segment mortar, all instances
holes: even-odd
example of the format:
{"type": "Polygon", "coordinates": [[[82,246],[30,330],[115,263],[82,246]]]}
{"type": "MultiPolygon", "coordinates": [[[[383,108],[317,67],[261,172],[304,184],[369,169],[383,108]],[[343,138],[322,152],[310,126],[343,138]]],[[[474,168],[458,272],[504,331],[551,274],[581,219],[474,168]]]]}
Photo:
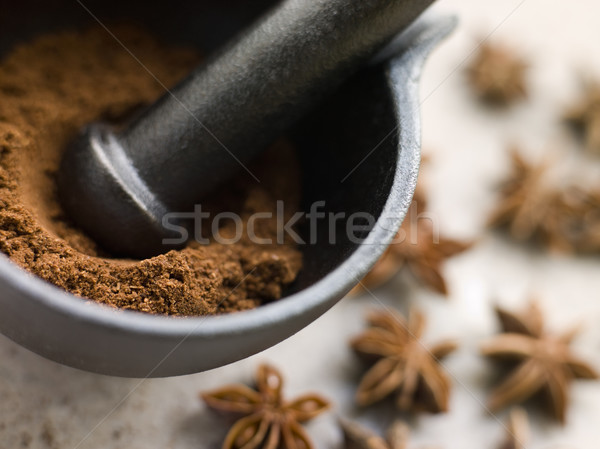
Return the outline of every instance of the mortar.
{"type": "MultiPolygon", "coordinates": [[[[418,81],[423,63],[431,50],[454,26],[454,19],[423,17],[393,43],[378,59],[384,63],[374,64],[348,81],[313,113],[289,133],[301,158],[303,181],[303,200],[306,206],[323,200],[325,213],[367,212],[378,219],[361,244],[352,241],[341,231],[335,245],[328,244],[329,223],[319,222],[317,244],[302,246],[304,266],[298,278],[280,300],[251,311],[222,316],[189,318],[161,317],[116,310],[82,300],[44,282],[16,267],[3,256],[0,260],[0,330],[11,339],[43,356],[67,365],[104,374],[133,377],[155,377],[188,374],[224,365],[256,353],[285,339],[319,317],[341,298],[362,278],[381,255],[395,234],[410,204],[417,178],[420,141],[418,81]]],[[[215,48],[274,2],[268,1],[247,2],[237,1],[205,2],[198,4],[177,0],[169,2],[169,12],[164,12],[164,5],[149,5],[135,0],[116,6],[107,1],[87,1],[84,5],[105,24],[118,18],[133,18],[167,42],[191,44],[209,51],[215,48]]],[[[26,1],[18,5],[2,1],[0,5],[0,26],[5,32],[0,41],[0,53],[4,53],[13,45],[38,33],[93,24],[95,19],[78,3],[62,1],[52,3],[26,1]]]]}

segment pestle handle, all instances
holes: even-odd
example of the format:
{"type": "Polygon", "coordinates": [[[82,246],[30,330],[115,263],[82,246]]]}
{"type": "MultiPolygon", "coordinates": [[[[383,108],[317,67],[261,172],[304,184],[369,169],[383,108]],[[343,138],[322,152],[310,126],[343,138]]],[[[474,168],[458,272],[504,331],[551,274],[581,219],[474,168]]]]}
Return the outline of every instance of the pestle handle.
{"type": "Polygon", "coordinates": [[[329,91],[338,85],[417,18],[434,0],[285,0],[214,57],[165,95],[124,130],[118,133],[103,125],[90,125],[68,150],[59,174],[59,191],[65,207],[72,218],[103,246],[114,253],[130,256],[145,257],[169,250],[161,242],[171,234],[162,226],[162,218],[168,212],[188,212],[208,193],[226,181],[329,91]]]}

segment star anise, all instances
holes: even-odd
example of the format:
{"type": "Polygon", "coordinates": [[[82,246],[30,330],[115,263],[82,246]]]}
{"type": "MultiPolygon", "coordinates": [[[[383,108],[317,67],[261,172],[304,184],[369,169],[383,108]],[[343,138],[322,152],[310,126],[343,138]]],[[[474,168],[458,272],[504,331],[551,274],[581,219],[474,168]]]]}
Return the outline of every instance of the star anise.
{"type": "Polygon", "coordinates": [[[565,115],[565,118],[573,127],[577,131],[583,136],[586,149],[591,152],[596,154],[600,154],[600,83],[596,82],[588,82],[585,87],[585,91],[583,96],[579,103],[570,108],[565,115]]]}
{"type": "Polygon", "coordinates": [[[340,425],[344,434],[345,445],[345,449],[406,449],[410,435],[410,431],[407,425],[403,422],[398,420],[393,423],[387,431],[385,439],[379,436],[370,430],[356,422],[347,420],[340,420],[340,425]]]}
{"type": "MultiPolygon", "coordinates": [[[[368,429],[357,422],[344,419],[340,419],[340,426],[344,435],[344,449],[407,449],[410,436],[410,430],[407,424],[400,420],[395,420],[388,429],[384,439],[369,429],[368,429]]],[[[506,439],[498,449],[526,449],[529,439],[529,422],[527,414],[523,409],[518,408],[514,408],[510,413],[509,419],[506,428],[506,439]]]]}
{"type": "Polygon", "coordinates": [[[529,421],[526,411],[520,408],[513,408],[510,413],[508,422],[506,426],[506,439],[498,449],[526,449],[528,444],[530,431],[529,426],[529,421]]]}
{"type": "Polygon", "coordinates": [[[414,308],[410,314],[408,322],[399,314],[386,311],[373,312],[368,318],[369,328],[351,341],[351,346],[356,353],[375,362],[361,380],[356,395],[358,405],[367,406],[379,401],[397,392],[396,406],[402,410],[424,410],[434,413],[447,411],[451,384],[439,363],[441,359],[455,350],[457,344],[447,341],[428,347],[420,340],[425,328],[425,317],[414,308]]]}
{"type": "Polygon", "coordinates": [[[530,239],[542,230],[550,209],[557,200],[556,193],[543,181],[549,166],[545,163],[537,165],[529,164],[521,155],[515,148],[511,151],[512,171],[510,178],[503,184],[500,191],[502,200],[490,217],[490,226],[508,226],[510,234],[517,240],[526,240],[530,239]]]}
{"type": "Polygon", "coordinates": [[[514,149],[511,151],[512,167],[512,172],[509,178],[501,187],[501,201],[490,217],[489,222],[491,227],[507,227],[512,238],[519,241],[538,241],[546,245],[552,250],[564,252],[572,252],[577,250],[576,235],[580,233],[581,219],[580,207],[574,203],[567,193],[567,189],[558,190],[548,174],[551,163],[547,160],[537,164],[529,163],[520,155],[518,150],[514,149]]]}
{"type": "Polygon", "coordinates": [[[502,46],[483,43],[480,48],[478,53],[467,71],[469,82],[478,97],[483,101],[489,104],[501,106],[505,106],[517,100],[527,96],[526,82],[525,77],[527,69],[527,65],[523,59],[518,56],[512,51],[502,46]]]}
{"type": "Polygon", "coordinates": [[[573,379],[598,379],[598,374],[590,365],[575,356],[569,347],[577,332],[577,328],[558,335],[554,335],[545,331],[543,318],[540,310],[536,303],[532,302],[523,314],[512,313],[501,308],[497,308],[496,312],[502,326],[503,333],[495,337],[483,345],[481,349],[483,355],[511,363],[514,367],[508,376],[492,393],[489,399],[490,410],[497,410],[510,404],[524,401],[542,392],[548,400],[553,416],[564,423],[568,404],[568,389],[573,379]]]}
{"type": "Polygon", "coordinates": [[[600,251],[600,191],[592,189],[570,188],[563,193],[563,219],[562,234],[570,246],[566,248],[572,252],[576,252],[588,253],[600,251]]]}
{"type": "Polygon", "coordinates": [[[432,223],[421,215],[425,208],[425,202],[420,195],[415,197],[406,218],[393,242],[379,261],[361,282],[365,288],[374,288],[386,282],[405,267],[422,283],[437,292],[446,295],[448,291],[446,282],[442,274],[442,267],[445,260],[468,249],[470,244],[443,238],[439,238],[432,223]]]}
{"type": "Polygon", "coordinates": [[[216,410],[244,416],[235,423],[228,433],[221,449],[277,449],[281,448],[292,449],[312,449],[314,446],[300,424],[313,418],[325,411],[330,406],[327,400],[316,394],[308,394],[291,401],[284,400],[282,393],[283,379],[278,370],[268,365],[260,365],[257,371],[256,380],[256,390],[241,384],[226,386],[211,392],[200,394],[202,398],[208,406],[216,410]]]}

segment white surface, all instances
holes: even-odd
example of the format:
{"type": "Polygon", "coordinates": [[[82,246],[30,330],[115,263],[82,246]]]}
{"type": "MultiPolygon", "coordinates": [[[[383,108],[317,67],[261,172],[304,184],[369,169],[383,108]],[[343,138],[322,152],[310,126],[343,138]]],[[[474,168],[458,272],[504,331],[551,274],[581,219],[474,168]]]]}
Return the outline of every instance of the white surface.
{"type": "MultiPolygon", "coordinates": [[[[532,292],[541,298],[552,326],[559,328],[581,320],[586,326],[575,347],[600,369],[600,260],[552,256],[522,248],[484,230],[484,222],[494,200],[493,187],[508,168],[507,142],[523,142],[532,154],[550,146],[574,146],[573,141],[559,124],[560,109],[576,95],[579,69],[600,72],[600,35],[598,0],[440,0],[437,9],[459,13],[461,28],[431,58],[423,83],[424,149],[433,157],[427,172],[432,211],[439,217],[443,234],[460,238],[481,237],[480,243],[473,250],[448,262],[445,269],[451,293],[447,301],[401,277],[386,289],[375,292],[381,302],[404,310],[412,303],[424,308],[430,318],[427,339],[458,338],[462,348],[448,359],[446,365],[455,382],[450,413],[441,416],[422,415],[415,420],[411,448],[433,446],[448,449],[495,448],[504,435],[501,424],[481,407],[489,388],[491,367],[477,356],[477,343],[497,330],[490,306],[495,300],[510,306],[519,304],[532,292]],[[495,31],[491,39],[509,43],[529,57],[531,64],[531,94],[529,100],[505,113],[488,111],[473,101],[465,85],[462,66],[482,38],[495,31]]],[[[156,449],[217,448],[228,427],[226,423],[204,409],[196,393],[230,382],[249,382],[259,361],[270,361],[284,370],[288,396],[314,389],[336,401],[336,411],[314,421],[308,426],[318,448],[339,448],[341,439],[334,415],[354,416],[377,427],[393,418],[389,410],[355,410],[351,398],[362,369],[346,346],[348,338],[362,330],[364,310],[381,305],[369,296],[345,299],[328,314],[286,342],[248,360],[207,373],[179,378],[141,381],[103,377],[66,368],[42,359],[0,336],[0,448],[97,449],[101,448],[156,449]]],[[[576,382],[572,389],[572,403],[564,429],[535,414],[531,448],[597,449],[600,438],[600,382],[576,382]]]]}

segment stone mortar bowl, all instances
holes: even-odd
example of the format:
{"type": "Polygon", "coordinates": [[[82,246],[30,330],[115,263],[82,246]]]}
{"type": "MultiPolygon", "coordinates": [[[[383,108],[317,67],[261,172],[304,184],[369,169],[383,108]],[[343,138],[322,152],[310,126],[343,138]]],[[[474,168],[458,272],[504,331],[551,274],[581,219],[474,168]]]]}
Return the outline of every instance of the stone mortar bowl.
{"type": "MultiPolygon", "coordinates": [[[[303,173],[303,201],[307,211],[310,204],[323,200],[325,213],[345,213],[366,212],[377,219],[360,244],[353,241],[343,232],[338,232],[335,244],[328,243],[328,220],[319,220],[317,244],[302,246],[304,266],[297,280],[285,293],[284,298],[251,311],[219,316],[185,318],[157,316],[117,310],[75,297],[31,275],[0,255],[0,332],[21,345],[56,362],[92,372],[124,377],[159,377],[189,374],[225,365],[257,353],[289,337],[322,315],[355,286],[383,253],[393,238],[410,204],[416,183],[420,159],[419,78],[423,64],[430,52],[455,26],[454,18],[436,18],[426,14],[390,45],[378,60],[350,80],[289,134],[299,150],[303,173]]],[[[14,45],[40,33],[95,24],[95,17],[107,24],[124,18],[143,25],[167,42],[191,44],[208,51],[217,47],[272,4],[272,0],[245,1],[233,0],[194,2],[179,0],[160,2],[84,0],[85,8],[75,0],[47,2],[28,0],[20,2],[0,0],[0,57],[14,45]]]]}

